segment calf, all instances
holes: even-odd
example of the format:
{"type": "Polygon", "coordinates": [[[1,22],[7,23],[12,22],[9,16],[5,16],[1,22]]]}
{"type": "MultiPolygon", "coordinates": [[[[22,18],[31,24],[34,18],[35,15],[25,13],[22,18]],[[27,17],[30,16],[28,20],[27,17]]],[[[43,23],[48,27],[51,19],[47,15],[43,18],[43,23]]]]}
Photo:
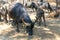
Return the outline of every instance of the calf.
{"type": "Polygon", "coordinates": [[[42,16],[44,21],[44,26],[46,26],[45,18],[44,13],[45,12],[41,9],[38,9],[37,12],[36,17],[36,21],[39,21],[39,25],[40,25],[42,21],[42,16]]]}
{"type": "Polygon", "coordinates": [[[36,8],[35,6],[36,14],[36,18],[35,23],[38,22],[39,22],[39,25],[41,25],[42,20],[42,16],[44,21],[44,26],[46,26],[46,23],[44,13],[43,9],[42,9],[37,6],[36,8]]]}

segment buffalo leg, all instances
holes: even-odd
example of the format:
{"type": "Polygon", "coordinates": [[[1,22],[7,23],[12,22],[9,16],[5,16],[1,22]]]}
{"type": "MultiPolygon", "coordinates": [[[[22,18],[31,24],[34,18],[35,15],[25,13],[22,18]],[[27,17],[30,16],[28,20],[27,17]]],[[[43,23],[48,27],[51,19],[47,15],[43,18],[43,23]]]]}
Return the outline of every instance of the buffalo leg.
{"type": "Polygon", "coordinates": [[[45,27],[46,25],[45,16],[43,14],[44,25],[45,27]]]}
{"type": "Polygon", "coordinates": [[[7,14],[5,14],[4,18],[4,22],[7,23],[8,23],[7,18],[7,14]]]}
{"type": "Polygon", "coordinates": [[[18,22],[16,22],[16,27],[17,27],[16,31],[19,32],[20,32],[19,29],[18,22]]]}
{"type": "Polygon", "coordinates": [[[34,23],[35,24],[37,22],[39,18],[37,16],[36,19],[34,23]]]}
{"type": "Polygon", "coordinates": [[[40,26],[42,22],[42,18],[40,17],[38,21],[39,26],[40,26]]]}

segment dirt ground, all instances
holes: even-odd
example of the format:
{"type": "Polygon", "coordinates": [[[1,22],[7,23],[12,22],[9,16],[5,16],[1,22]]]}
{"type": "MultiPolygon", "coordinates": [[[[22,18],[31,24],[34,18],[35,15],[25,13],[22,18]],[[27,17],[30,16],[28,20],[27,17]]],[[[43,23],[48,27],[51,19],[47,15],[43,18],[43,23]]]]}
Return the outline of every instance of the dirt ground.
{"type": "MultiPolygon", "coordinates": [[[[31,36],[28,35],[25,31],[24,27],[20,27],[20,32],[18,34],[15,29],[16,29],[14,25],[13,27],[10,23],[10,26],[7,22],[7,24],[3,22],[0,22],[0,40],[60,40],[60,18],[55,19],[53,18],[46,18],[46,22],[47,26],[43,26],[45,25],[43,24],[40,26],[39,27],[36,23],[35,25],[33,31],[34,29],[33,35],[31,36]]],[[[35,20],[35,12],[31,13],[30,11],[29,14],[32,20],[35,20]]],[[[20,24],[20,26],[21,26],[21,25],[20,24]]]]}

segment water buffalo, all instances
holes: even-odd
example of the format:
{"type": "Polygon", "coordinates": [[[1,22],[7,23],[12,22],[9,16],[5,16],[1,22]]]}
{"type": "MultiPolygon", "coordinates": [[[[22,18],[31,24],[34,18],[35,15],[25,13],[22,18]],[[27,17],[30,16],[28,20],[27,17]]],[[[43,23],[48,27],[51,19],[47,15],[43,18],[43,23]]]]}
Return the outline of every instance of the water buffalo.
{"type": "Polygon", "coordinates": [[[38,22],[39,26],[40,26],[42,22],[42,17],[44,21],[44,26],[46,26],[46,24],[44,12],[41,8],[36,8],[36,18],[35,23],[38,22]]]}
{"type": "Polygon", "coordinates": [[[33,2],[29,2],[25,4],[25,7],[33,9],[33,12],[34,10],[36,6],[37,5],[33,2]]]}
{"type": "Polygon", "coordinates": [[[39,6],[43,7],[44,9],[48,9],[48,11],[52,12],[54,10],[50,7],[52,6],[48,3],[50,2],[39,2],[38,5],[39,6]]]}
{"type": "Polygon", "coordinates": [[[12,4],[9,8],[11,9],[7,10],[10,12],[8,12],[9,18],[12,18],[16,25],[17,29],[16,29],[18,33],[19,31],[19,29],[18,24],[20,23],[24,23],[22,24],[26,25],[26,29],[30,36],[31,34],[32,36],[33,32],[34,24],[31,20],[29,16],[26,11],[25,7],[20,3],[17,2],[17,3],[12,4]]]}
{"type": "Polygon", "coordinates": [[[34,25],[37,21],[40,26],[41,24],[42,20],[42,16],[44,21],[44,26],[46,26],[46,23],[44,13],[43,8],[38,7],[40,6],[34,5],[36,7],[34,7],[36,11],[36,19],[34,23],[34,25]]]}

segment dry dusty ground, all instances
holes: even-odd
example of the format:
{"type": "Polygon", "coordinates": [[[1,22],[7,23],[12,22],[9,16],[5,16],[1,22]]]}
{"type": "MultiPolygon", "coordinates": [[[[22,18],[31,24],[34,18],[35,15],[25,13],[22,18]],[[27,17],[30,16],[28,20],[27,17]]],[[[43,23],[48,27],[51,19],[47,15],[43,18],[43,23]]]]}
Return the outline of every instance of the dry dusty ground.
{"type": "MultiPolygon", "coordinates": [[[[47,26],[46,27],[42,25],[44,24],[40,25],[42,26],[35,25],[33,31],[34,29],[34,33],[33,36],[29,36],[25,31],[26,30],[21,27],[20,30],[22,30],[18,33],[16,32],[15,27],[15,26],[10,25],[12,24],[8,25],[10,24],[5,24],[4,22],[0,22],[0,40],[60,40],[60,19],[59,18],[55,19],[51,18],[46,18],[46,22],[47,26]]],[[[32,20],[36,19],[35,18],[35,13],[31,14],[33,13],[31,13],[29,14],[32,20]]]]}

